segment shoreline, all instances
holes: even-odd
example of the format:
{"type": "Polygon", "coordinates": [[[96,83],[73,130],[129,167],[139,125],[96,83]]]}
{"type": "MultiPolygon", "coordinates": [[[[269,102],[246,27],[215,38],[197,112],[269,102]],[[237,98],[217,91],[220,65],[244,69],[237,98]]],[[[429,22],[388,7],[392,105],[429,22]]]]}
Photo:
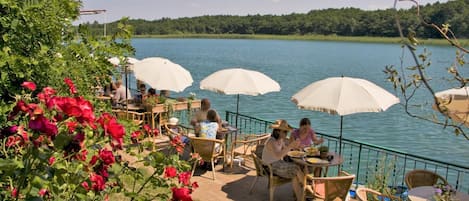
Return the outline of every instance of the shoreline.
{"type": "MultiPolygon", "coordinates": [[[[133,38],[193,38],[216,39],[242,39],[265,40],[292,40],[315,41],[333,41],[348,42],[371,43],[380,43],[397,44],[401,43],[402,38],[398,37],[377,37],[355,36],[348,36],[326,35],[264,35],[242,34],[169,34],[167,35],[134,35],[133,38]]],[[[420,39],[419,37],[420,45],[431,45],[448,46],[452,45],[444,39],[420,39]]],[[[465,46],[469,46],[469,39],[459,39],[459,42],[465,46]]]]}

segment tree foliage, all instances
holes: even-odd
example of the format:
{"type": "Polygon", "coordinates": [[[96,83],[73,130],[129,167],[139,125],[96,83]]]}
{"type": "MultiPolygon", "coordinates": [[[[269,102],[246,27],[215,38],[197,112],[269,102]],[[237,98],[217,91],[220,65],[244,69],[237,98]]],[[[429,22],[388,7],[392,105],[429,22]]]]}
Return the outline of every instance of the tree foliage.
{"type": "MultiPolygon", "coordinates": [[[[399,36],[394,19],[394,15],[395,9],[391,9],[371,11],[366,11],[355,8],[343,8],[337,9],[312,10],[305,14],[300,14],[294,13],[286,15],[259,15],[237,16],[224,15],[206,16],[173,19],[167,18],[152,21],[140,19],[129,20],[129,23],[135,27],[134,35],[192,34],[245,34],[302,35],[314,34],[323,35],[360,36],[376,36],[397,37],[399,36]]],[[[455,31],[460,38],[469,38],[469,0],[457,0],[444,3],[437,3],[421,6],[422,11],[422,17],[437,24],[448,24],[458,25],[455,31]]],[[[418,8],[415,5],[412,9],[398,10],[401,22],[406,27],[418,32],[420,37],[427,38],[436,38],[440,37],[439,33],[425,28],[414,14],[418,8]]],[[[96,23],[86,24],[96,34],[102,34],[103,25],[96,23]]],[[[112,33],[116,31],[116,23],[114,22],[107,25],[108,32],[112,33]]]]}
{"type": "MultiPolygon", "coordinates": [[[[11,108],[11,104],[15,101],[15,94],[19,94],[23,90],[20,85],[25,81],[35,82],[39,88],[50,86],[64,90],[62,83],[65,76],[77,81],[76,86],[83,95],[89,95],[93,92],[91,88],[99,83],[97,78],[101,78],[101,82],[109,78],[115,68],[105,59],[111,56],[133,54],[133,50],[129,43],[131,31],[124,21],[115,23],[120,25],[115,30],[113,35],[103,38],[90,36],[89,31],[85,26],[74,27],[72,21],[77,19],[79,15],[80,1],[68,0],[29,0],[25,1],[3,0],[0,4],[0,67],[1,71],[0,78],[0,112],[4,114],[11,108]]],[[[0,115],[0,125],[6,122],[5,115],[0,115]]]]}
{"type": "MultiPolygon", "coordinates": [[[[412,59],[414,65],[410,66],[404,66],[402,61],[400,66],[387,66],[384,72],[388,75],[388,79],[396,90],[403,98],[403,104],[405,112],[410,116],[419,119],[441,125],[445,128],[453,128],[455,135],[461,135],[468,141],[469,137],[467,133],[467,126],[459,120],[450,119],[447,106],[451,101],[441,99],[435,96],[435,89],[436,84],[432,83],[433,78],[426,72],[428,68],[432,67],[431,54],[427,50],[423,49],[422,53],[418,53],[420,49],[418,37],[429,33],[434,33],[444,39],[456,49],[456,53],[450,65],[446,67],[448,74],[442,75],[444,80],[448,81],[449,85],[455,88],[461,88],[467,86],[469,82],[467,75],[467,63],[465,56],[469,51],[464,45],[459,43],[458,38],[460,35],[457,31],[465,32],[458,27],[467,25],[452,20],[460,17],[457,12],[464,12],[465,7],[469,1],[451,1],[447,4],[436,4],[438,9],[434,7],[426,7],[419,9],[414,10],[413,14],[420,22],[421,28],[411,26],[402,21],[399,12],[394,15],[400,37],[402,38],[403,52],[408,52],[412,59]],[[415,98],[417,93],[422,93],[427,94],[428,99],[420,101],[415,98]],[[430,108],[433,107],[437,110],[434,113],[422,112],[422,108],[430,108]],[[403,33],[405,28],[409,30],[407,34],[403,33]],[[452,21],[457,24],[448,24],[452,21]],[[435,114],[440,113],[444,115],[435,114]]],[[[418,2],[414,0],[394,0],[397,1],[410,1],[416,4],[418,8],[418,2]]],[[[468,108],[459,108],[463,111],[468,108]]]]}

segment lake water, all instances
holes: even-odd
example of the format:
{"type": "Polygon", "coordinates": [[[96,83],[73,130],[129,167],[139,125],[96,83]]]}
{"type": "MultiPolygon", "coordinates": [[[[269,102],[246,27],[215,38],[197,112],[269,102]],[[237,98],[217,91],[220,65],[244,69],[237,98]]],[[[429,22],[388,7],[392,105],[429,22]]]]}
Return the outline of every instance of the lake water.
{"type": "MultiPolygon", "coordinates": [[[[216,71],[227,68],[238,67],[260,71],[277,81],[281,87],[281,91],[260,96],[240,96],[240,113],[271,121],[280,118],[286,119],[290,124],[297,126],[300,119],[304,117],[310,118],[314,129],[318,132],[334,135],[339,135],[340,117],[319,112],[300,110],[290,100],[291,96],[304,87],[313,82],[330,77],[344,76],[362,78],[369,80],[393,93],[392,85],[385,81],[386,76],[383,72],[385,66],[390,65],[400,66],[402,56],[404,61],[404,66],[412,65],[409,54],[403,54],[400,45],[394,44],[379,44],[340,42],[261,40],[190,39],[134,39],[132,43],[136,50],[136,58],[141,59],[148,57],[164,57],[184,67],[191,72],[194,81],[193,85],[180,94],[172,94],[173,97],[186,96],[191,92],[196,93],[198,98],[208,97],[212,102],[212,107],[216,108],[222,116],[226,110],[236,111],[236,96],[221,95],[213,92],[200,90],[199,83],[203,78],[216,71]]],[[[385,112],[377,113],[361,113],[344,116],[343,137],[387,147],[448,162],[467,166],[469,162],[469,142],[461,136],[457,136],[449,129],[412,118],[406,115],[401,105],[394,105],[385,112]]],[[[428,71],[437,92],[451,86],[441,79],[446,74],[446,68],[454,60],[455,50],[449,47],[442,47],[432,46],[427,48],[432,54],[431,58],[432,64],[428,71]]],[[[419,100],[432,100],[426,92],[418,94],[419,100]]],[[[421,108],[422,112],[431,112],[431,107],[421,108]]]]}

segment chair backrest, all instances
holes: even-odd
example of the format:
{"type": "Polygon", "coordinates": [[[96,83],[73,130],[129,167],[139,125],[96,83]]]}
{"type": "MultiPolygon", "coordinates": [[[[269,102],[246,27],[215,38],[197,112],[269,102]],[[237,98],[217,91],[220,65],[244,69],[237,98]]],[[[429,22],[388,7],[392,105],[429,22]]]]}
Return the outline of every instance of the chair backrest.
{"type": "Polygon", "coordinates": [[[341,200],[345,200],[355,177],[355,175],[351,175],[347,173],[343,172],[341,173],[346,176],[328,177],[310,177],[310,178],[313,182],[314,188],[316,193],[320,192],[319,194],[324,197],[324,201],[341,200]],[[323,188],[324,190],[325,191],[321,192],[320,188],[323,188]]]}
{"type": "Polygon", "coordinates": [[[251,155],[253,159],[253,161],[255,165],[256,171],[256,175],[259,176],[269,176],[269,173],[266,168],[264,163],[262,161],[262,151],[264,147],[263,143],[262,145],[258,145],[252,149],[252,154],[251,155]]]}
{"type": "Polygon", "coordinates": [[[406,173],[405,177],[405,181],[408,188],[410,189],[421,186],[432,186],[440,182],[444,184],[448,184],[447,180],[446,179],[432,171],[420,169],[416,169],[418,170],[413,170],[406,173]]]}
{"type": "Polygon", "coordinates": [[[145,117],[145,113],[141,113],[132,111],[120,110],[112,110],[112,111],[116,116],[119,119],[124,119],[132,121],[136,124],[139,125],[143,124],[145,117]]]}
{"type": "Polygon", "coordinates": [[[209,161],[213,158],[221,154],[223,150],[224,144],[224,140],[215,139],[211,139],[198,137],[190,137],[190,141],[193,148],[193,153],[198,153],[201,158],[205,161],[209,161]],[[217,151],[216,147],[218,146],[220,147],[218,151],[217,151]]]}
{"type": "Polygon", "coordinates": [[[375,200],[384,201],[400,201],[403,200],[398,197],[391,195],[386,195],[375,190],[368,188],[364,187],[360,187],[356,189],[356,195],[358,200],[361,201],[375,200]]]}

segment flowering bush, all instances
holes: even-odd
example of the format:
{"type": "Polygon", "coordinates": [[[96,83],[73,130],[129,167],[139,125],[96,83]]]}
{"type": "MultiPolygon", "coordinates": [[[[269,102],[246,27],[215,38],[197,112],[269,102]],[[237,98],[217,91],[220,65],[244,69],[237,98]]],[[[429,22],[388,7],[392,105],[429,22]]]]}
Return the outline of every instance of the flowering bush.
{"type": "Polygon", "coordinates": [[[71,79],[65,78],[71,96],[58,96],[56,91],[50,87],[45,87],[38,93],[34,82],[24,82],[22,86],[36,95],[25,94],[17,97],[17,102],[8,116],[8,127],[1,129],[0,138],[1,142],[0,159],[0,199],[5,200],[21,199],[50,200],[108,200],[110,196],[123,196],[140,200],[147,200],[156,198],[178,200],[191,200],[190,192],[197,187],[197,183],[190,183],[189,164],[179,160],[177,155],[167,156],[160,152],[154,151],[144,155],[140,151],[143,145],[139,144],[135,156],[143,165],[132,164],[122,159],[122,155],[133,152],[132,147],[126,145],[131,139],[134,143],[141,141],[144,133],[156,133],[145,125],[144,130],[137,130],[132,132],[131,136],[126,134],[126,128],[112,115],[108,113],[103,113],[96,117],[91,102],[80,96],[71,79]],[[142,170],[149,167],[152,171],[146,172],[142,170]]]}
{"type": "Polygon", "coordinates": [[[456,200],[452,195],[456,194],[456,190],[452,188],[452,186],[448,184],[439,183],[434,186],[435,188],[435,195],[434,197],[436,201],[456,201],[456,200]]]}

